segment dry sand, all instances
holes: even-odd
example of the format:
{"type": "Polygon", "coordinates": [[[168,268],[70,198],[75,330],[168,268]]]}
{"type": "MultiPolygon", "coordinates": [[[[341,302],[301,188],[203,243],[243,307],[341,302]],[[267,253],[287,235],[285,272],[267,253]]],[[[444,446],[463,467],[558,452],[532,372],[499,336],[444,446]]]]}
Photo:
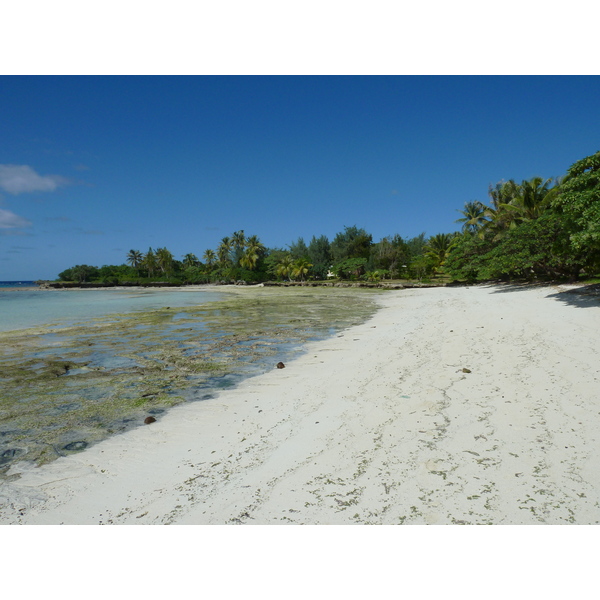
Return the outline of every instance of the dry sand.
{"type": "Polygon", "coordinates": [[[307,353],[285,366],[248,380],[211,400],[176,407],[152,424],[112,438],[81,453],[23,473],[19,479],[0,484],[0,523],[53,524],[594,524],[600,522],[600,302],[553,287],[478,287],[394,291],[380,295],[381,310],[370,320],[331,339],[310,344],[307,353]]]}

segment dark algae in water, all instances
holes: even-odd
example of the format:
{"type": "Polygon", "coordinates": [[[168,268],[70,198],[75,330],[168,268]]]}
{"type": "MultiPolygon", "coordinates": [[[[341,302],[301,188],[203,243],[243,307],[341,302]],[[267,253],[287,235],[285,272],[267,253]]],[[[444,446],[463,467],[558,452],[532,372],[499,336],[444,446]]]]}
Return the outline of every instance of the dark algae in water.
{"type": "Polygon", "coordinates": [[[292,357],[306,341],[327,337],[339,330],[362,322],[376,311],[375,290],[312,288],[308,290],[289,288],[252,288],[226,299],[193,307],[171,308],[108,316],[60,328],[46,327],[0,333],[0,476],[19,460],[27,460],[40,464],[77,452],[111,435],[142,425],[149,415],[160,415],[165,409],[188,400],[210,398],[213,391],[234,385],[244,377],[274,368],[278,361],[292,357]]]}

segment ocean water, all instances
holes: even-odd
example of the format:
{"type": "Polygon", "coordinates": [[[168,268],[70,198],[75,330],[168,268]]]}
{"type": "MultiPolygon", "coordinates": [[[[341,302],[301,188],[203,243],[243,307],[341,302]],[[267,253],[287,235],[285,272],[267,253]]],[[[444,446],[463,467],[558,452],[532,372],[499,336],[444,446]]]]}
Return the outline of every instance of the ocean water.
{"type": "Polygon", "coordinates": [[[30,287],[33,282],[22,282],[30,285],[16,285],[0,287],[0,331],[9,331],[51,324],[64,325],[117,313],[126,313],[135,311],[152,310],[167,306],[176,307],[194,306],[221,299],[224,294],[202,288],[175,291],[167,288],[157,289],[108,290],[42,290],[16,289],[30,287]]]}
{"type": "Polygon", "coordinates": [[[10,289],[19,288],[23,288],[36,287],[35,281],[29,281],[23,280],[21,281],[0,281],[0,289],[5,288],[12,288],[10,289]]]}

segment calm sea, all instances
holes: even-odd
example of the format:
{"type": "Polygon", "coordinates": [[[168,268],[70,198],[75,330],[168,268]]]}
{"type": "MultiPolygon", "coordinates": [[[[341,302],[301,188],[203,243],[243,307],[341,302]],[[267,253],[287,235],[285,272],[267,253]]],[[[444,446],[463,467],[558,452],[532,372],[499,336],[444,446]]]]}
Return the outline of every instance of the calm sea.
{"type": "Polygon", "coordinates": [[[36,287],[34,282],[0,282],[0,332],[50,324],[66,325],[70,323],[117,313],[124,313],[141,310],[152,310],[166,306],[177,307],[194,306],[221,299],[224,294],[200,288],[192,288],[188,290],[150,289],[114,290],[65,290],[17,289],[36,287]]]}
{"type": "Polygon", "coordinates": [[[22,280],[24,281],[0,281],[0,289],[5,288],[23,288],[36,287],[35,281],[28,281],[22,280]]]}

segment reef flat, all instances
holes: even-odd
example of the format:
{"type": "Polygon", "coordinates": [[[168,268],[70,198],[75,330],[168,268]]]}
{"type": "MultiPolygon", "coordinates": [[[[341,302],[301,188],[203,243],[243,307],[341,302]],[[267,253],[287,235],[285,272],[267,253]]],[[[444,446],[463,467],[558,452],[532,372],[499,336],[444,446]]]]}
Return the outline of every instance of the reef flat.
{"type": "Polygon", "coordinates": [[[111,315],[62,326],[50,325],[0,334],[0,477],[5,476],[16,461],[27,460],[39,465],[81,450],[109,436],[143,424],[145,416],[157,417],[170,407],[188,401],[212,398],[217,390],[231,387],[245,377],[273,368],[276,362],[297,354],[306,341],[320,339],[363,321],[374,313],[377,307],[373,297],[382,293],[371,290],[238,288],[227,299],[192,307],[164,308],[148,311],[111,315]]]}

